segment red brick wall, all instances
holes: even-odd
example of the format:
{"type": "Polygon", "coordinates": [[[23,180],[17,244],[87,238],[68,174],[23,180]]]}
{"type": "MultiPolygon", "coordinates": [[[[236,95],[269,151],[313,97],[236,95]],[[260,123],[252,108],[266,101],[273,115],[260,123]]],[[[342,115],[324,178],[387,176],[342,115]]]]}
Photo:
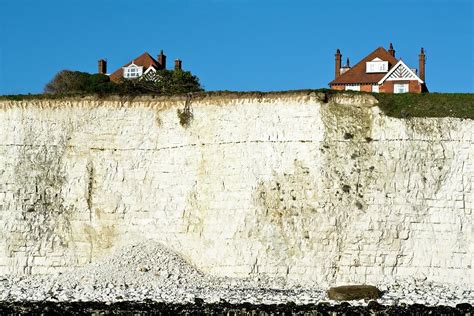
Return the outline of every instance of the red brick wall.
{"type": "Polygon", "coordinates": [[[385,81],[379,88],[379,92],[388,93],[393,93],[393,81],[385,81]]]}
{"type": "Polygon", "coordinates": [[[411,80],[409,83],[409,91],[412,93],[421,93],[422,91],[422,86],[419,82],[415,80],[411,80]]]}
{"type": "MultiPolygon", "coordinates": [[[[360,87],[360,91],[369,92],[373,91],[372,90],[372,85],[361,85],[360,87]]],[[[332,84],[331,89],[336,90],[345,90],[345,85],[333,85],[332,84]]]]}
{"type": "Polygon", "coordinates": [[[394,91],[394,84],[397,83],[404,84],[408,83],[409,85],[409,92],[412,93],[421,93],[422,91],[422,87],[420,83],[418,81],[414,80],[409,80],[411,81],[385,81],[380,87],[380,92],[391,93],[395,92],[394,91]]]}
{"type": "Polygon", "coordinates": [[[332,84],[331,89],[336,90],[344,90],[345,88],[345,86],[343,85],[333,85],[332,84]]]}
{"type": "Polygon", "coordinates": [[[361,85],[360,87],[360,91],[367,92],[372,92],[372,85],[361,85]]]}

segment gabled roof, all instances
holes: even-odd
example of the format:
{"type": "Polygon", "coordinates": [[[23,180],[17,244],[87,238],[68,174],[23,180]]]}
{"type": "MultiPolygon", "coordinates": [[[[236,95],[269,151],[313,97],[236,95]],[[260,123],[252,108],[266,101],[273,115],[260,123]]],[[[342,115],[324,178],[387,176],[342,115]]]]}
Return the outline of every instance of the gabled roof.
{"type": "Polygon", "coordinates": [[[126,67],[132,64],[132,63],[138,66],[142,66],[144,73],[149,67],[153,66],[156,69],[161,69],[161,65],[150,55],[146,52],[129,62],[120,68],[118,69],[110,75],[110,80],[113,81],[119,81],[123,76],[123,67],[126,67]]]}
{"type": "Polygon", "coordinates": [[[330,85],[345,84],[375,84],[379,82],[387,73],[366,73],[366,62],[373,61],[376,57],[384,61],[388,61],[388,68],[389,70],[399,61],[382,47],[378,47],[353,67],[342,74],[337,78],[329,83],[330,85]]]}
{"type": "Polygon", "coordinates": [[[384,81],[388,80],[416,80],[421,83],[425,83],[416,75],[416,73],[411,69],[400,59],[397,64],[392,67],[378,83],[378,84],[382,84],[384,81]]]}

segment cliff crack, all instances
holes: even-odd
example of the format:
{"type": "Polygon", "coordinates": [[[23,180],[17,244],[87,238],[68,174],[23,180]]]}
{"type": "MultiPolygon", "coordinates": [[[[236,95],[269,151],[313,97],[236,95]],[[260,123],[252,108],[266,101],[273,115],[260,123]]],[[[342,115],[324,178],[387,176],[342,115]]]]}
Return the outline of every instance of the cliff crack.
{"type": "MultiPolygon", "coordinates": [[[[112,147],[108,148],[104,147],[91,147],[88,149],[95,151],[115,150],[116,151],[156,151],[198,146],[228,145],[237,144],[267,143],[345,143],[350,142],[356,144],[366,144],[365,140],[358,141],[350,140],[324,140],[302,139],[295,140],[246,140],[238,141],[220,142],[198,143],[193,143],[189,144],[172,146],[157,148],[118,148],[112,147]]],[[[433,140],[421,139],[405,139],[401,138],[399,139],[386,139],[380,140],[374,139],[370,142],[404,142],[415,143],[420,142],[428,143],[433,142],[433,140]]],[[[3,147],[29,147],[33,148],[50,147],[62,147],[58,144],[0,144],[3,147]]],[[[441,140],[437,140],[437,142],[461,142],[464,140],[442,139],[441,140]]],[[[76,149],[84,149],[87,147],[70,145],[67,148],[76,149]]]]}

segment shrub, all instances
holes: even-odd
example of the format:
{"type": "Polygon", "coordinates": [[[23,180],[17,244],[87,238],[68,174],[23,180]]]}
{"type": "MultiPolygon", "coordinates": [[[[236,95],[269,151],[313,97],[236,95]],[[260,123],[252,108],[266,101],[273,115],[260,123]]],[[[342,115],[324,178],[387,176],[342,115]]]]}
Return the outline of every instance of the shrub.
{"type": "Polygon", "coordinates": [[[123,93],[132,92],[145,93],[162,94],[166,95],[204,91],[199,82],[199,78],[188,71],[176,70],[159,70],[153,73],[151,72],[144,76],[136,79],[123,79],[121,82],[121,89],[123,93]]]}
{"type": "Polygon", "coordinates": [[[189,126],[193,118],[193,114],[190,107],[189,106],[185,106],[183,110],[179,109],[177,109],[177,114],[179,119],[180,125],[186,128],[189,126]]]}
{"type": "Polygon", "coordinates": [[[107,75],[99,74],[89,74],[84,72],[65,70],[58,72],[55,76],[44,88],[45,93],[56,94],[92,93],[112,93],[118,91],[116,84],[110,81],[109,77],[107,75]]]}

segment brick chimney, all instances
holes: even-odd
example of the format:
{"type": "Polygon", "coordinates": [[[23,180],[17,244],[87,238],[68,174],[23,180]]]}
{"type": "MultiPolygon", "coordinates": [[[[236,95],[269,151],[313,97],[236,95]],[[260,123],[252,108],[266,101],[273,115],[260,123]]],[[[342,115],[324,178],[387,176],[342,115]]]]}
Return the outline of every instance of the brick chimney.
{"type": "Polygon", "coordinates": [[[177,70],[182,70],[182,61],[180,59],[176,59],[175,61],[175,65],[174,69],[177,70]]]}
{"type": "Polygon", "coordinates": [[[419,78],[425,82],[425,57],[424,50],[425,49],[421,48],[419,56],[419,78]]]}
{"type": "Polygon", "coordinates": [[[341,60],[342,56],[339,49],[337,49],[335,56],[335,79],[339,77],[340,73],[341,65],[341,60]]]}
{"type": "Polygon", "coordinates": [[[106,74],[107,72],[107,61],[103,59],[100,59],[98,62],[98,73],[101,74],[106,74]]]}
{"type": "Polygon", "coordinates": [[[163,50],[161,50],[159,55],[157,56],[157,60],[160,65],[161,68],[159,69],[166,69],[166,55],[164,55],[163,50]]]}
{"type": "Polygon", "coordinates": [[[389,51],[389,54],[393,56],[394,58],[395,56],[395,51],[393,47],[393,45],[394,44],[390,43],[388,53],[389,51]]]}

